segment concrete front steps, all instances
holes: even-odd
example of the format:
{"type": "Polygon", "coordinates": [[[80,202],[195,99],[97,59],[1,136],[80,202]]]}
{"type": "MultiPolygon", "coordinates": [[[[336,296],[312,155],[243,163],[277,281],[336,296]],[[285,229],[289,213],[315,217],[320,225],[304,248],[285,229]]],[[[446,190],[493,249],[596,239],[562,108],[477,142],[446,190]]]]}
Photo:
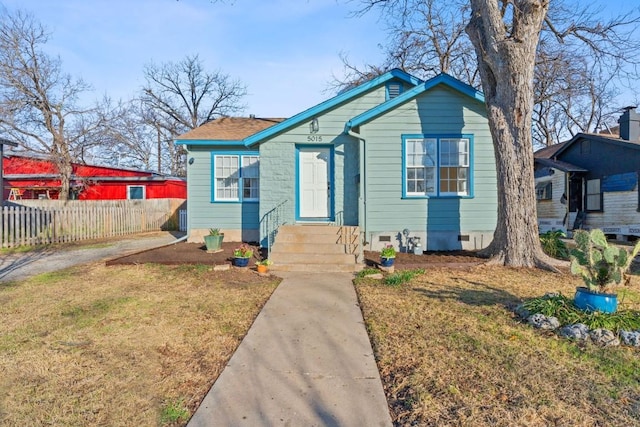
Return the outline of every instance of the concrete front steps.
{"type": "Polygon", "coordinates": [[[362,269],[362,265],[357,262],[357,251],[353,248],[359,232],[358,227],[346,227],[327,225],[304,225],[285,225],[280,227],[275,238],[275,242],[271,250],[270,258],[273,262],[271,269],[277,271],[335,272],[354,272],[362,269]],[[355,250],[356,254],[348,253],[355,250]]]}

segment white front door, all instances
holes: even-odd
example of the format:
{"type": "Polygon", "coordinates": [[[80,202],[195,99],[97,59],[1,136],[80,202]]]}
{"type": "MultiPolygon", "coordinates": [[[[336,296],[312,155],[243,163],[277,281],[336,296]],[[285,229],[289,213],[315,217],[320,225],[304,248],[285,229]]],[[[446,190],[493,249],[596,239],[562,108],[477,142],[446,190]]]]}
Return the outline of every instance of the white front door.
{"type": "Polygon", "coordinates": [[[301,219],[308,218],[329,218],[330,214],[331,196],[330,170],[331,152],[330,148],[316,148],[318,147],[309,148],[303,147],[299,149],[299,202],[300,210],[299,215],[301,219]]]}

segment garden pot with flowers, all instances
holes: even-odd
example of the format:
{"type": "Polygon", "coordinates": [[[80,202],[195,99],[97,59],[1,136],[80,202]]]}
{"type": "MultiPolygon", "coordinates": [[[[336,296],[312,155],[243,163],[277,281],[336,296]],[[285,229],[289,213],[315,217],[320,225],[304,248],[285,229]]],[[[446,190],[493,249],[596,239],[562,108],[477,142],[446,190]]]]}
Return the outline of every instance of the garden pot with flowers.
{"type": "Polygon", "coordinates": [[[586,287],[577,287],[574,303],[578,309],[611,313],[617,311],[617,296],[613,290],[613,286],[628,282],[627,272],[633,260],[640,251],[640,240],[630,252],[625,248],[609,244],[603,231],[599,229],[594,229],[589,232],[582,230],[576,231],[574,237],[576,248],[571,251],[571,272],[576,275],[580,275],[586,287]]]}
{"type": "Polygon", "coordinates": [[[381,263],[380,261],[381,266],[385,267],[389,267],[393,266],[395,260],[396,254],[395,248],[391,244],[387,245],[381,250],[380,255],[381,263]]]}
{"type": "Polygon", "coordinates": [[[233,264],[238,267],[247,267],[249,260],[253,255],[253,251],[251,247],[247,244],[243,244],[235,249],[233,255],[233,264]]]}
{"type": "Polygon", "coordinates": [[[269,266],[273,264],[269,259],[265,259],[256,263],[256,268],[259,273],[267,273],[269,268],[269,266]]]}

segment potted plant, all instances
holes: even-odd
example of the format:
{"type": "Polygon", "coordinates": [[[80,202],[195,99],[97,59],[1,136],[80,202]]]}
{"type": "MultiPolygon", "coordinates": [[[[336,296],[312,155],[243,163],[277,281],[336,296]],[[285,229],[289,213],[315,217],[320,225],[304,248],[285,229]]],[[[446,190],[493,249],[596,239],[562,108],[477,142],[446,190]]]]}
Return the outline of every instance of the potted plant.
{"type": "Polygon", "coordinates": [[[253,255],[253,251],[251,247],[246,244],[242,244],[242,245],[235,249],[233,254],[234,260],[234,265],[238,267],[247,267],[249,260],[253,255]]]}
{"type": "Polygon", "coordinates": [[[381,261],[381,265],[384,267],[389,267],[393,265],[395,260],[396,254],[395,248],[390,244],[388,245],[387,245],[382,249],[380,253],[381,261]]]}
{"type": "Polygon", "coordinates": [[[219,228],[209,228],[209,234],[204,236],[204,240],[208,253],[212,253],[222,251],[221,247],[224,236],[224,233],[220,233],[219,228]]]}
{"type": "Polygon", "coordinates": [[[258,272],[261,273],[267,273],[268,271],[268,267],[274,263],[268,259],[266,259],[256,263],[256,267],[258,272]]]}
{"type": "Polygon", "coordinates": [[[626,249],[609,244],[603,231],[599,229],[594,229],[589,232],[582,230],[575,232],[574,237],[576,248],[571,251],[571,274],[580,275],[587,287],[577,287],[574,303],[577,307],[584,310],[599,311],[610,313],[617,311],[617,295],[612,291],[613,286],[628,281],[626,273],[632,262],[640,250],[640,240],[630,252],[626,249]]]}

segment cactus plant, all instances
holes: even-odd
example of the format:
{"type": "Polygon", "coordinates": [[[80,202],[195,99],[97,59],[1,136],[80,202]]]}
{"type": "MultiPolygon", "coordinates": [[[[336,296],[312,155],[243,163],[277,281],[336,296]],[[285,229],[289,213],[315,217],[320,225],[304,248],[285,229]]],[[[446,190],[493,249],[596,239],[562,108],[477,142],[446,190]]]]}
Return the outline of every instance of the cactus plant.
{"type": "Polygon", "coordinates": [[[622,282],[631,263],[640,250],[640,240],[630,252],[626,249],[609,244],[603,231],[599,229],[594,229],[589,232],[581,229],[574,234],[576,248],[571,251],[571,274],[580,275],[590,291],[598,293],[609,293],[609,287],[622,282]]]}

